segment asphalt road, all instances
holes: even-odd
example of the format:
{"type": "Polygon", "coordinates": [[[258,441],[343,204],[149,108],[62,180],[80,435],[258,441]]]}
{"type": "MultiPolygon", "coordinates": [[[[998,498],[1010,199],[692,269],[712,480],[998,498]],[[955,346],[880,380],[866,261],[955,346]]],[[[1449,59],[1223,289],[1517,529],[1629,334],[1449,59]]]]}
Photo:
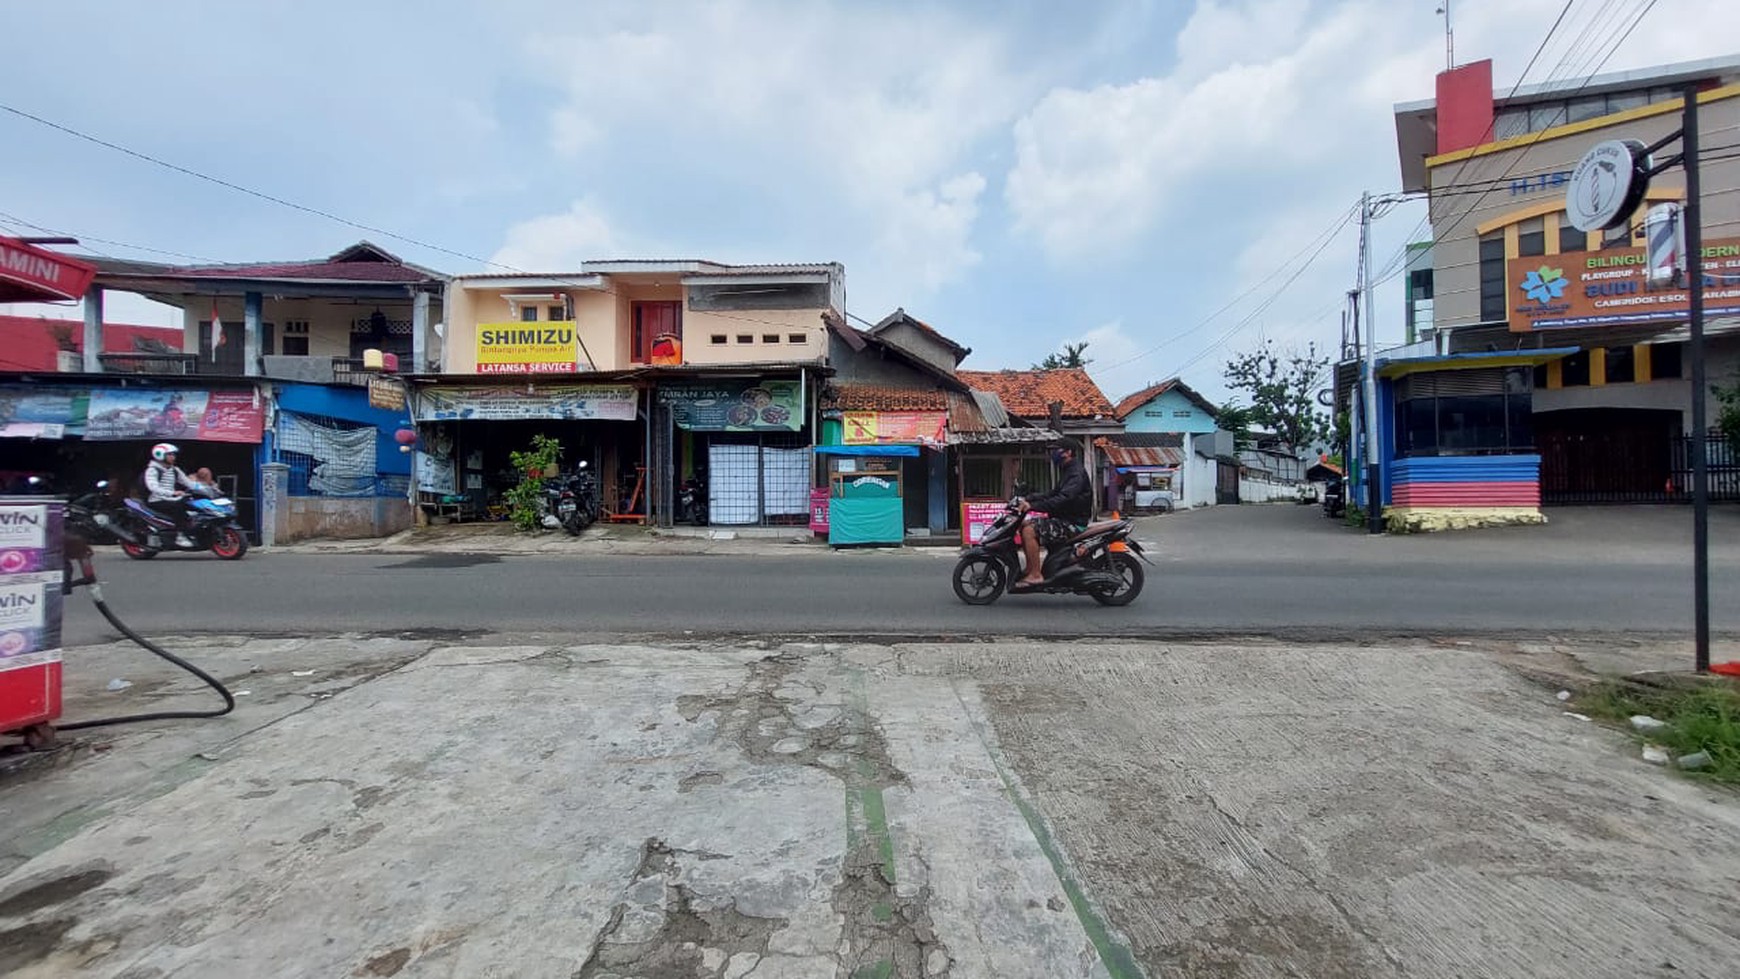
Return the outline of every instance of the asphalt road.
{"type": "MultiPolygon", "coordinates": [[[[1549,526],[1406,538],[1367,538],[1300,507],[1242,507],[1149,520],[1138,535],[1157,545],[1145,593],[1128,609],[1104,609],[1084,597],[1010,596],[991,607],[964,607],[949,590],[952,551],[834,552],[801,548],[777,556],[597,557],[256,553],[232,564],[197,555],[167,555],[145,564],[106,555],[101,567],[110,603],[129,624],[146,633],[328,633],[430,630],[623,634],[815,633],[859,635],[1174,635],[1223,632],[1314,638],[1354,633],[1405,634],[1629,633],[1689,636],[1692,616],[1688,510],[1572,511],[1549,526]]],[[[1728,509],[1714,523],[1712,586],[1715,630],[1724,637],[1740,633],[1740,511],[1728,509]]],[[[99,642],[113,633],[81,596],[68,605],[67,643],[99,642]]]]}

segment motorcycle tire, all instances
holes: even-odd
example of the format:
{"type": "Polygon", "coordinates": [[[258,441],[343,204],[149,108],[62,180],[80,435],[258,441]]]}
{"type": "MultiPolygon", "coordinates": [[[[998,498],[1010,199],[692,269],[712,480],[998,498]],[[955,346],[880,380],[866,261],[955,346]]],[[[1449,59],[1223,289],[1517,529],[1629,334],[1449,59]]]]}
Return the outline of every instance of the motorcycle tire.
{"type": "Polygon", "coordinates": [[[127,541],[121,541],[122,552],[131,559],[140,560],[148,560],[156,557],[161,551],[127,541]]]}
{"type": "Polygon", "coordinates": [[[578,537],[586,527],[586,521],[584,515],[578,512],[570,515],[563,525],[563,527],[570,536],[578,537]]]}
{"type": "Polygon", "coordinates": [[[224,560],[238,560],[246,554],[249,546],[246,536],[238,529],[231,527],[222,527],[215,531],[210,550],[217,557],[224,560]]]}
{"type": "Polygon", "coordinates": [[[1145,580],[1144,570],[1140,562],[1132,555],[1125,553],[1111,554],[1113,567],[1124,579],[1127,586],[1118,590],[1100,590],[1090,593],[1094,600],[1104,606],[1120,607],[1130,604],[1141,593],[1145,580]]]}
{"type": "Polygon", "coordinates": [[[969,555],[960,559],[954,567],[952,581],[954,591],[958,599],[969,605],[989,605],[998,600],[1006,590],[1008,583],[1008,571],[1001,561],[986,555],[969,555]]]}

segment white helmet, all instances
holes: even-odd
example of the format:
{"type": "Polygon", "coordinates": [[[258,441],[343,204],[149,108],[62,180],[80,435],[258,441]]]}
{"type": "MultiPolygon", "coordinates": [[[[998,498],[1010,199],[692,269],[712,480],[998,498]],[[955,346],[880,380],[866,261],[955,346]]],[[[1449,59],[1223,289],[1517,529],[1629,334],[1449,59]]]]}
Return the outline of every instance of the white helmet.
{"type": "Polygon", "coordinates": [[[151,448],[151,456],[154,461],[161,462],[165,462],[168,456],[174,454],[178,454],[178,447],[170,443],[158,443],[151,448]]]}

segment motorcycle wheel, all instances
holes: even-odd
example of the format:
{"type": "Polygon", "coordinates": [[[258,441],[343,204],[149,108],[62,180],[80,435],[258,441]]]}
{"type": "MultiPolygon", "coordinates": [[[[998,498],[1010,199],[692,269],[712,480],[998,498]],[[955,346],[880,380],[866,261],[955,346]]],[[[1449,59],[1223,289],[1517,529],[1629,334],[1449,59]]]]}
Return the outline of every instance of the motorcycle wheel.
{"type": "Polygon", "coordinates": [[[584,514],[577,512],[568,517],[563,525],[564,528],[569,535],[579,537],[586,525],[584,514]]]}
{"type": "Polygon", "coordinates": [[[1139,561],[1128,553],[1112,554],[1113,569],[1121,575],[1123,583],[1120,588],[1098,590],[1090,593],[1094,600],[1104,606],[1124,606],[1130,604],[1141,593],[1145,579],[1145,574],[1139,561]]]}
{"type": "Polygon", "coordinates": [[[140,560],[148,560],[157,556],[161,551],[128,541],[121,541],[122,552],[131,559],[140,560]]]}
{"type": "Polygon", "coordinates": [[[1007,570],[1001,562],[985,555],[968,555],[957,562],[953,572],[953,589],[958,598],[964,603],[971,605],[987,605],[996,601],[1005,591],[1007,584],[1007,570]]]}
{"type": "Polygon", "coordinates": [[[696,506],[693,516],[693,525],[699,527],[708,526],[708,513],[705,505],[696,506]]]}
{"type": "Polygon", "coordinates": [[[234,527],[221,527],[215,533],[211,549],[213,554],[222,560],[237,560],[244,556],[248,549],[247,537],[234,527]]]}

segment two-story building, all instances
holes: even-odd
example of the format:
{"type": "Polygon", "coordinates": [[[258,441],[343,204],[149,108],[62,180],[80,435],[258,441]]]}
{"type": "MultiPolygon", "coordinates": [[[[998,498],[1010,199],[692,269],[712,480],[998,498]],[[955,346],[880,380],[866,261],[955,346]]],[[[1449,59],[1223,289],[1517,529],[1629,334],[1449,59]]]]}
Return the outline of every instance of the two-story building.
{"type": "Polygon", "coordinates": [[[134,488],[153,442],[178,443],[184,466],[210,468],[225,493],[237,500],[239,517],[259,540],[263,466],[285,467],[284,504],[274,510],[273,538],[380,535],[410,525],[409,457],[397,451],[394,433],[410,425],[401,387],[363,369],[365,352],[392,352],[406,366],[437,354],[430,326],[440,312],[445,279],[364,242],[326,258],[309,261],[182,266],[95,258],[82,296],[85,315],[76,369],[17,374],[0,382],[0,404],[37,419],[36,454],[50,451],[42,442],[52,436],[54,469],[69,484],[102,476],[134,488]],[[182,330],[116,351],[105,336],[104,299],[110,290],[136,293],[183,310],[182,330]]]}
{"type": "Polygon", "coordinates": [[[1386,356],[1379,368],[1380,445],[1386,457],[1384,499],[1398,509],[1492,510],[1501,518],[1532,512],[1538,504],[1681,500],[1689,490],[1689,439],[1706,438],[1716,467],[1715,492],[1740,497],[1740,481],[1723,439],[1691,430],[1692,399],[1705,399],[1712,422],[1719,416],[1712,392],[1691,390],[1687,352],[1688,294],[1683,281],[1659,288],[1645,277],[1644,224],[1652,209],[1685,202],[1685,173],[1678,166],[1656,176],[1625,227],[1603,232],[1578,231],[1567,214],[1566,190],[1573,170],[1591,147],[1615,139],[1652,145],[1681,129],[1685,89],[1696,87],[1704,149],[1701,206],[1707,290],[1706,353],[1711,384],[1740,384],[1740,165],[1735,153],[1718,151],[1740,126],[1740,56],[1728,57],[1494,90],[1489,60],[1441,73],[1435,99],[1396,105],[1394,117],[1404,190],[1429,195],[1432,242],[1409,250],[1409,322],[1421,345],[1386,356]]]}
{"type": "Polygon", "coordinates": [[[419,427],[418,482],[424,503],[458,500],[463,512],[482,514],[518,478],[507,459],[540,432],[559,440],[569,467],[584,459],[600,476],[606,509],[613,518],[671,524],[678,516],[674,501],[680,482],[696,477],[706,489],[712,523],[723,525],[802,525],[808,520],[816,421],[816,392],[827,365],[829,319],[844,316],[844,269],[839,264],[731,265],[695,260],[589,261],[574,273],[465,275],[451,280],[439,368],[414,377],[414,408],[419,427]]]}

